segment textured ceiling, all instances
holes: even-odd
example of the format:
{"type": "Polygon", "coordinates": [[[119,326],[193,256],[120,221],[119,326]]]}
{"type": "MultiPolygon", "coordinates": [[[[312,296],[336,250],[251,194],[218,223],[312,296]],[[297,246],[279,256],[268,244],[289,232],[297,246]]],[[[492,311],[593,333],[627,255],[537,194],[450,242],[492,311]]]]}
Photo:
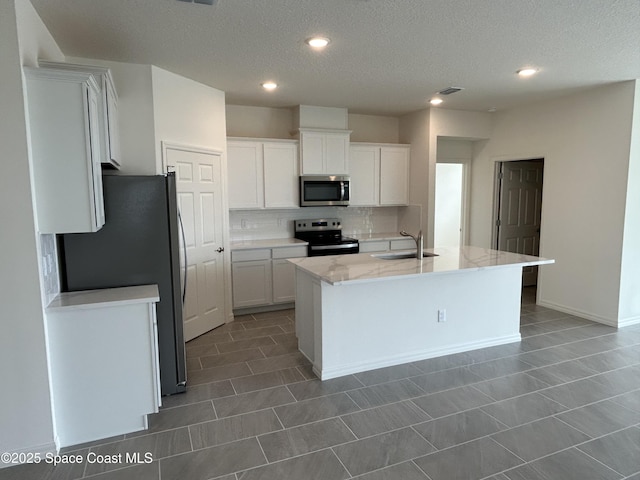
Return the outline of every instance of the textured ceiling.
{"type": "Polygon", "coordinates": [[[299,104],[344,107],[355,113],[397,115],[425,108],[428,99],[438,90],[451,85],[464,87],[463,91],[446,98],[445,108],[485,111],[493,107],[499,110],[565,94],[572,90],[640,77],[640,0],[219,0],[215,7],[173,0],[30,0],[66,55],[155,65],[227,92],[227,103],[288,108],[299,104]],[[331,44],[322,52],[312,51],[303,40],[317,33],[331,38],[331,44]],[[520,79],[513,72],[526,64],[540,68],[538,76],[520,79]],[[275,92],[264,92],[259,83],[272,79],[281,85],[275,92]]]}

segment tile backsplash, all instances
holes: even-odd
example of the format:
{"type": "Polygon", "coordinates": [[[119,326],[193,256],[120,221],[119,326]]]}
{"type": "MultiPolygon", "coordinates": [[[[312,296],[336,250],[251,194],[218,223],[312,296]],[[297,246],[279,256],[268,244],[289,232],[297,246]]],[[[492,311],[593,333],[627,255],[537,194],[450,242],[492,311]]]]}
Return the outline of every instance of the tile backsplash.
{"type": "Polygon", "coordinates": [[[52,234],[42,234],[39,236],[40,248],[40,268],[43,302],[46,306],[60,291],[60,284],[57,257],[56,237],[52,234]]]}
{"type": "Polygon", "coordinates": [[[231,241],[246,241],[290,237],[294,236],[294,221],[298,219],[333,218],[339,218],[342,222],[344,234],[383,233],[398,231],[398,207],[308,207],[308,208],[273,210],[231,210],[229,215],[230,223],[230,235],[231,241]]]}

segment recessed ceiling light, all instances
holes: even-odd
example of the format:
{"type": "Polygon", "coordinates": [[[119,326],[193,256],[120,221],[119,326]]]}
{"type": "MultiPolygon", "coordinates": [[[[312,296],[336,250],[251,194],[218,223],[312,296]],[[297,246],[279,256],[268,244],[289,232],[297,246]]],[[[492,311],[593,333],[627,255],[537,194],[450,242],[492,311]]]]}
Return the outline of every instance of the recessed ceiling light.
{"type": "Polygon", "coordinates": [[[434,105],[439,105],[444,102],[443,101],[441,98],[439,98],[435,97],[430,100],[430,104],[436,106],[434,105]]]}
{"type": "Polygon", "coordinates": [[[274,82],[270,81],[269,81],[261,84],[264,89],[270,91],[276,89],[278,86],[278,84],[274,82]]]}
{"type": "Polygon", "coordinates": [[[312,37],[305,40],[305,42],[311,47],[317,49],[321,49],[327,46],[330,42],[329,38],[323,37],[312,37]]]}
{"type": "Polygon", "coordinates": [[[538,69],[530,67],[526,67],[518,70],[516,72],[519,76],[524,77],[532,76],[538,72],[538,69]]]}

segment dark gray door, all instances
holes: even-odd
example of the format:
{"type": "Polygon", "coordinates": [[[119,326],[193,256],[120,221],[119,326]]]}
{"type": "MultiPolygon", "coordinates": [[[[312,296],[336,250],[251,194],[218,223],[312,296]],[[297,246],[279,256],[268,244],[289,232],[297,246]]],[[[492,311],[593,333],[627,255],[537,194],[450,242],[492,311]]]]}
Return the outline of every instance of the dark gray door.
{"type": "MultiPolygon", "coordinates": [[[[528,160],[503,162],[501,166],[499,193],[499,203],[497,225],[497,250],[539,256],[541,209],[544,159],[528,160]]],[[[523,268],[523,286],[531,286],[537,284],[537,266],[523,268]]]]}

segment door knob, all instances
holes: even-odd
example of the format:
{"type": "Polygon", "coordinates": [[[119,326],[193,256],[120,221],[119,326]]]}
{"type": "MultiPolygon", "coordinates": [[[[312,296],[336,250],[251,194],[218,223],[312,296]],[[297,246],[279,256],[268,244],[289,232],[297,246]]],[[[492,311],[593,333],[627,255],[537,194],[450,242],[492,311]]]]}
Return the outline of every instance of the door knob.
{"type": "Polygon", "coordinates": [[[223,252],[224,251],[224,247],[219,247],[216,251],[219,253],[223,252]]]}

